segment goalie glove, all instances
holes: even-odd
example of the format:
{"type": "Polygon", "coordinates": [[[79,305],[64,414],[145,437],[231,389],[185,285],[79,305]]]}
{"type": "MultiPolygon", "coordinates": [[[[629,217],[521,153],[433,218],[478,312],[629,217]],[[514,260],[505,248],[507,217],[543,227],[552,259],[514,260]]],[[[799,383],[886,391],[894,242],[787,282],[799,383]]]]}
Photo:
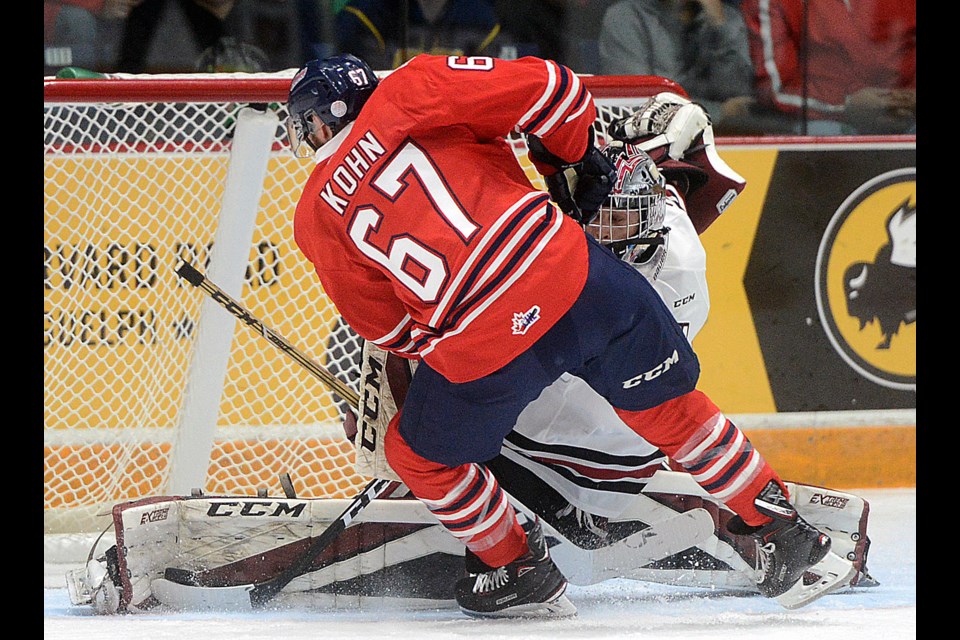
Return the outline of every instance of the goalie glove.
{"type": "Polygon", "coordinates": [[[615,170],[611,162],[595,147],[592,129],[590,130],[587,149],[583,157],[575,163],[567,163],[548,150],[536,136],[527,136],[527,143],[531,155],[535,160],[556,168],[556,173],[544,176],[545,183],[553,201],[558,205],[563,212],[585,227],[595,218],[615,182],[615,170]]]}
{"type": "Polygon", "coordinates": [[[674,93],[664,92],[651,97],[637,112],[614,121],[608,127],[607,132],[610,137],[635,145],[649,154],[668,181],[680,188],[686,202],[688,214],[698,234],[702,234],[734,200],[746,186],[746,180],[730,167],[717,153],[710,118],[702,106],[674,93]]]}
{"type": "Polygon", "coordinates": [[[637,112],[614,121],[608,126],[607,132],[610,137],[625,142],[635,144],[641,149],[649,153],[653,150],[662,148],[666,149],[666,156],[675,160],[681,160],[696,140],[711,124],[710,117],[702,106],[676,94],[668,92],[662,92],[649,99],[637,112]]]}

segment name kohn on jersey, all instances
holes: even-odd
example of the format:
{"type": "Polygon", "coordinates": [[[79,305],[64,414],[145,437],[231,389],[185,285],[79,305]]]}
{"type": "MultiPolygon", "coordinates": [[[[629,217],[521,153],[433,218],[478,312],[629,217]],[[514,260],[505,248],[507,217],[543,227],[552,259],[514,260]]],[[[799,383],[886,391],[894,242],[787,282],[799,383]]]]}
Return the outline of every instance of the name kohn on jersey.
{"type": "Polygon", "coordinates": [[[347,196],[352,195],[356,190],[360,182],[369,170],[372,164],[386,152],[385,148],[374,136],[369,130],[348,152],[341,163],[333,170],[331,178],[323,187],[319,193],[320,198],[340,215],[344,215],[348,201],[334,192],[333,183],[347,196]]]}

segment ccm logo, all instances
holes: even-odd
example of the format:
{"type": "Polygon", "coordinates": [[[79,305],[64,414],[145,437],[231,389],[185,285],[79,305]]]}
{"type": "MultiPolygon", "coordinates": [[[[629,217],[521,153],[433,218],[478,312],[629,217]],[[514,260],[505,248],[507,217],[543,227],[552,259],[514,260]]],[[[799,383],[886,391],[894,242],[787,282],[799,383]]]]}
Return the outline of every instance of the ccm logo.
{"type": "Polygon", "coordinates": [[[811,496],[810,501],[811,504],[820,504],[824,506],[833,507],[839,509],[843,509],[849,500],[846,498],[815,493],[811,496]]]}
{"type": "Polygon", "coordinates": [[[285,502],[275,501],[248,501],[244,502],[216,502],[211,504],[206,514],[211,517],[236,516],[264,516],[273,517],[284,516],[299,517],[304,509],[305,503],[291,505],[285,502]]]}
{"type": "Polygon", "coordinates": [[[673,364],[676,364],[679,360],[678,352],[674,350],[673,354],[666,359],[663,363],[648,371],[626,381],[621,385],[625,390],[640,385],[644,380],[648,382],[658,377],[669,370],[673,364]]]}
{"type": "Polygon", "coordinates": [[[140,525],[166,520],[168,515],[169,507],[155,510],[142,514],[140,521],[140,525]]]}

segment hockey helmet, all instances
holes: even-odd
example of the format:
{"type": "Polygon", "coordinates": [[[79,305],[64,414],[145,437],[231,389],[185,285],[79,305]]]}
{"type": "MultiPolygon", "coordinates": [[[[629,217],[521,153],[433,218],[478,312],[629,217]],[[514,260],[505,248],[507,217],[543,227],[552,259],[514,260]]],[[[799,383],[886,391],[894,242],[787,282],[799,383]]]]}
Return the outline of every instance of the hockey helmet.
{"type": "Polygon", "coordinates": [[[615,167],[615,182],[598,215],[591,224],[587,226],[587,231],[621,258],[629,262],[645,262],[657,248],[665,243],[666,231],[663,227],[665,211],[666,181],[657,166],[648,154],[634,145],[613,141],[601,151],[615,167]]]}
{"type": "Polygon", "coordinates": [[[296,157],[306,157],[311,154],[302,147],[305,141],[315,152],[317,147],[309,139],[309,133],[317,133],[311,115],[317,115],[323,123],[329,126],[334,135],[357,118],[362,108],[380,81],[369,65],[353,55],[345,54],[310,61],[296,73],[292,80],[287,103],[288,115],[286,124],[288,140],[296,157]]]}

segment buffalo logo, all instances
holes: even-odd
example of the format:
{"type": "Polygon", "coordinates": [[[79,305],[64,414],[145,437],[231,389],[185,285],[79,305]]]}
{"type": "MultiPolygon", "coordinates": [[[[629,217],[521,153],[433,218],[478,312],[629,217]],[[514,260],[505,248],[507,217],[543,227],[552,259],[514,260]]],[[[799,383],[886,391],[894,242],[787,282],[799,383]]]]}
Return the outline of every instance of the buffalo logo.
{"type": "Polygon", "coordinates": [[[876,349],[889,349],[893,336],[897,335],[901,326],[916,322],[916,206],[910,206],[907,198],[890,217],[887,223],[889,241],[881,246],[873,262],[856,262],[847,268],[844,279],[844,290],[849,314],[859,320],[861,332],[872,320],[878,322],[883,338],[876,349]]]}
{"type": "Polygon", "coordinates": [[[821,241],[816,264],[816,292],[818,313],[832,345],[845,361],[860,374],[878,384],[893,389],[916,390],[916,169],[910,168],[888,172],[872,179],[853,192],[834,214],[821,241]]]}

